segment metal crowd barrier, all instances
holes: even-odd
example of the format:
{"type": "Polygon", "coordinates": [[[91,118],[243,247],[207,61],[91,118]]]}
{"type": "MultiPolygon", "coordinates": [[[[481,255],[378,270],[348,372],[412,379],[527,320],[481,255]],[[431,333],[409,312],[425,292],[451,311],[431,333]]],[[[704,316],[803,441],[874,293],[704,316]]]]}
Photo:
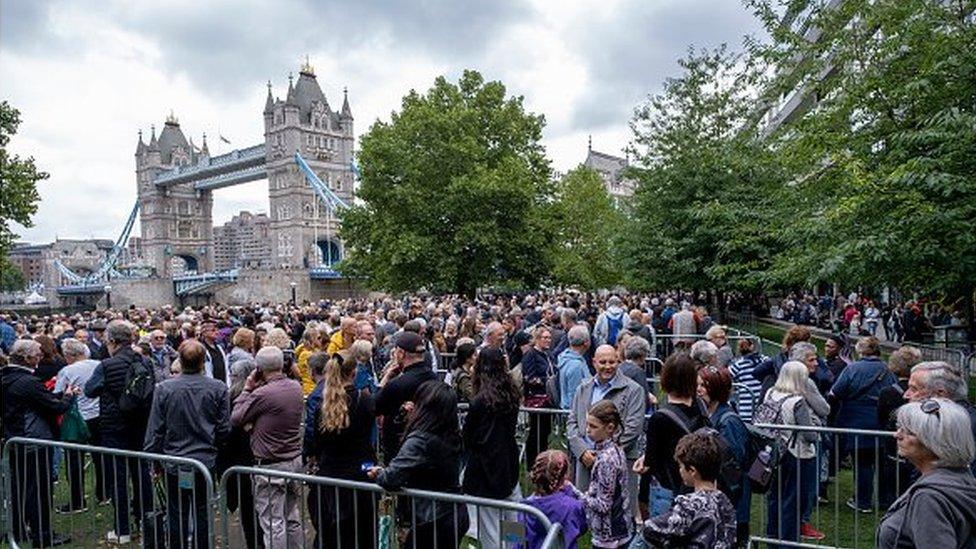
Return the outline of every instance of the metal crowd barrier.
{"type": "Polygon", "coordinates": [[[936,347],[925,345],[920,345],[913,343],[905,343],[920,349],[923,361],[942,361],[960,369],[965,374],[974,375],[974,372],[970,369],[966,354],[962,349],[936,347]]]}
{"type": "MultiPolygon", "coordinates": [[[[662,356],[666,357],[672,354],[677,343],[682,342],[687,343],[708,339],[702,334],[659,334],[655,337],[658,339],[658,356],[662,356]]],[[[728,343],[732,348],[734,355],[738,356],[736,340],[749,340],[753,342],[753,346],[755,350],[762,350],[762,339],[758,336],[739,330],[731,328],[726,328],[726,338],[728,343]],[[729,332],[737,332],[733,334],[729,332]]]]}
{"type": "MultiPolygon", "coordinates": [[[[389,494],[376,484],[290,472],[247,467],[231,467],[220,479],[222,531],[222,544],[226,547],[258,547],[258,533],[246,533],[247,513],[253,513],[250,523],[262,530],[272,524],[286,547],[340,548],[393,547],[412,549],[435,547],[458,547],[466,534],[478,540],[482,547],[516,547],[525,543],[527,516],[543,527],[545,535],[541,548],[562,547],[561,525],[552,523],[539,509],[515,501],[490,499],[457,494],[408,489],[389,494]],[[227,507],[228,496],[246,486],[258,486],[255,498],[270,485],[283,503],[259,516],[252,507],[246,510],[242,507],[233,512],[227,507]]],[[[265,531],[265,548],[283,547],[265,531]]]]}
{"type": "Polygon", "coordinates": [[[213,481],[207,468],[197,460],[118,449],[29,438],[10,438],[2,450],[4,493],[10,496],[6,506],[7,540],[11,547],[51,547],[68,535],[73,546],[89,547],[104,544],[110,531],[116,535],[116,541],[141,538],[144,547],[212,547],[215,539],[213,528],[213,481]]]}
{"type": "Polygon", "coordinates": [[[897,457],[893,432],[842,428],[759,424],[754,426],[780,434],[785,440],[815,432],[814,457],[801,459],[787,452],[775,472],[766,496],[752,495],[752,509],[759,501],[763,512],[751,514],[751,544],[765,543],[769,546],[809,547],[826,546],[843,548],[876,547],[876,526],[890,504],[911,485],[913,466],[897,457]],[[801,536],[803,524],[809,524],[826,536],[820,540],[801,536]]]}

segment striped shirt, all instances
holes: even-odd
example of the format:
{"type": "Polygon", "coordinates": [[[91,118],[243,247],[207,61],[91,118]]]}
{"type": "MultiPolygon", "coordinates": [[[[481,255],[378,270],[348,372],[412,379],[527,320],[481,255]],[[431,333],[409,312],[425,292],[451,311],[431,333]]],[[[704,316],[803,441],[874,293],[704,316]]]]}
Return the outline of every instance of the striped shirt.
{"type": "Polygon", "coordinates": [[[734,382],[742,385],[748,390],[740,390],[736,392],[737,400],[737,412],[743,421],[751,423],[753,410],[757,403],[753,399],[761,399],[760,391],[763,384],[753,376],[753,370],[767,358],[759,353],[751,353],[735,360],[730,364],[729,369],[734,382]]]}

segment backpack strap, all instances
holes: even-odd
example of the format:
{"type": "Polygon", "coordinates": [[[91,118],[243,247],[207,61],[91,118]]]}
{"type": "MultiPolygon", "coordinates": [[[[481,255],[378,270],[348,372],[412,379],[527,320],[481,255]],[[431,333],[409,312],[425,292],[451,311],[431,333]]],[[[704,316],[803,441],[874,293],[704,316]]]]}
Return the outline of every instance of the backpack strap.
{"type": "Polygon", "coordinates": [[[684,414],[669,405],[661,406],[658,411],[670,419],[682,429],[685,433],[689,434],[692,432],[688,421],[684,414]]]}
{"type": "Polygon", "coordinates": [[[864,386],[860,388],[853,394],[846,399],[852,401],[860,399],[863,396],[875,385],[883,379],[888,372],[887,367],[882,363],[880,371],[871,381],[864,386]]]}

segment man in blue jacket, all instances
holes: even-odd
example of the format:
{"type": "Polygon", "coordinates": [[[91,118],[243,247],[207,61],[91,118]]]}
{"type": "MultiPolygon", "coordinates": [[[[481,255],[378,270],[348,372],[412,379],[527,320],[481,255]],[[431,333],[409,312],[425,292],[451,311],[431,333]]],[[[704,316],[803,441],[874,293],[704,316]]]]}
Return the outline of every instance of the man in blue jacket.
{"type": "Polygon", "coordinates": [[[572,326],[568,333],[569,348],[565,350],[559,355],[557,369],[559,378],[560,396],[559,408],[569,409],[577,389],[583,381],[589,377],[589,373],[584,356],[590,344],[590,335],[588,329],[583,325],[572,326]]]}
{"type": "MultiPolygon", "coordinates": [[[[882,428],[878,420],[878,396],[883,388],[897,383],[897,378],[887,369],[887,365],[880,357],[880,343],[876,337],[865,337],[858,341],[855,348],[860,358],[843,370],[831,389],[828,397],[840,405],[834,425],[840,428],[878,430],[882,428]]],[[[850,435],[843,438],[840,457],[853,454],[855,462],[855,498],[849,499],[846,505],[862,513],[870,513],[872,509],[875,464],[879,458],[876,451],[879,446],[876,438],[850,435]]]]}

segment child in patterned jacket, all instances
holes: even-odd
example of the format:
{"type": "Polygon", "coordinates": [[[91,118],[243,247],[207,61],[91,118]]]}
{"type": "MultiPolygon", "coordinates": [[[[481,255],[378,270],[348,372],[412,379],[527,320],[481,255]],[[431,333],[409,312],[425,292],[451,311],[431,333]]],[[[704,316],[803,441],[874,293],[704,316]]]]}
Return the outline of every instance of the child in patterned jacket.
{"type": "Polygon", "coordinates": [[[628,497],[628,469],[624,452],[617,442],[622,426],[621,416],[615,405],[610,400],[601,400],[592,406],[587,415],[586,436],[594,443],[595,459],[590,465],[591,469],[590,483],[587,492],[579,495],[586,508],[587,518],[592,535],[592,546],[596,548],[615,548],[628,546],[632,536],[633,515],[627,505],[628,497]]]}
{"type": "Polygon", "coordinates": [[[717,489],[716,483],[722,460],[720,446],[715,434],[704,429],[681,437],[676,447],[675,456],[683,482],[694,489],[693,493],[677,496],[670,510],[645,522],[642,533],[645,542],[652,547],[675,547],[709,549],[732,549],[736,542],[736,518],[735,509],[726,495],[717,489]]]}

